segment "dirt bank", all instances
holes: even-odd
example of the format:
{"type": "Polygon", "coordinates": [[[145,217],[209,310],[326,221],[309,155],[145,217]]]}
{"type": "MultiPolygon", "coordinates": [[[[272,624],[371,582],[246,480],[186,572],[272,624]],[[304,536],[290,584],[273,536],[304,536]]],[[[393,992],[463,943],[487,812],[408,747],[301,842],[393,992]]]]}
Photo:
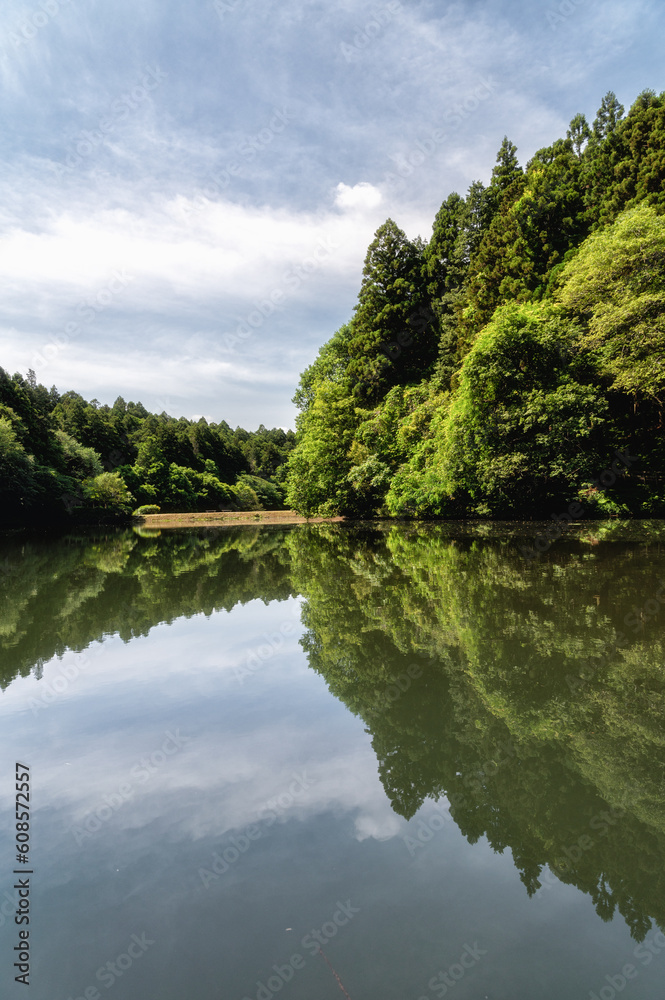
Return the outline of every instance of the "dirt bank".
{"type": "Polygon", "coordinates": [[[218,512],[174,513],[153,514],[134,519],[144,528],[162,529],[189,526],[196,527],[251,525],[268,525],[318,523],[344,521],[342,517],[328,518],[315,518],[307,519],[292,511],[277,510],[273,511],[218,512]]]}

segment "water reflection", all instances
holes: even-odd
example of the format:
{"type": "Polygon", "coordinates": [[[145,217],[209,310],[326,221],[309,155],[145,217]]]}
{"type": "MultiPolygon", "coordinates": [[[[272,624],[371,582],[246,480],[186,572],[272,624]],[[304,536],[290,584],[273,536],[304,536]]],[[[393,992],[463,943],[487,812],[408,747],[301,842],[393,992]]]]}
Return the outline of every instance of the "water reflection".
{"type": "Polygon", "coordinates": [[[663,649],[665,621],[659,576],[663,569],[659,543],[647,524],[641,544],[625,540],[627,529],[615,528],[618,541],[602,541],[590,530],[535,563],[524,563],[513,539],[450,538],[446,530],[392,530],[381,536],[358,538],[351,533],[331,532],[301,556],[294,545],[294,580],[308,596],[303,618],[309,629],[304,641],[311,666],[324,675],[332,691],[369,724],[384,786],[397,813],[411,817],[427,797],[447,796],[455,822],[472,843],[485,834],[497,852],[509,847],[529,895],[544,887],[540,878],[544,864],[561,879],[589,893],[600,916],[608,920],[617,908],[639,940],[646,934],[653,916],[663,926],[665,835],[665,679],[663,649]],[[406,684],[407,663],[415,662],[423,674],[406,684]]]}
{"type": "MultiPolygon", "coordinates": [[[[441,829],[458,829],[471,845],[486,837],[494,852],[510,851],[527,895],[541,901],[563,882],[585,893],[604,922],[620,913],[638,942],[665,921],[665,701],[662,524],[586,526],[558,541],[541,559],[525,560],[519,551],[532,527],[516,539],[514,526],[440,527],[315,526],[171,532],[152,537],[132,532],[85,534],[47,541],[21,536],[6,541],[0,555],[2,683],[8,696],[20,678],[39,677],[43,665],[62,656],[60,669],[31,684],[32,716],[42,721],[58,710],[61,726],[80,737],[83,783],[70,790],[70,818],[80,835],[59,831],[72,850],[99,833],[84,826],[105,796],[122,794],[103,783],[107,759],[114,753],[131,791],[143,785],[135,769],[143,756],[162,752],[148,800],[129,793],[109,819],[136,860],[152,856],[153,889],[174,859],[164,846],[163,866],[155,855],[155,842],[206,841],[198,856],[202,891],[215,889],[222,867],[228,886],[243,883],[276,853],[288,866],[285,830],[305,858],[314,822],[317,848],[350,873],[359,862],[339,857],[338,830],[351,817],[356,842],[402,837],[404,858],[417,860],[441,829]],[[284,624],[302,619],[303,670],[313,670],[337,700],[348,708],[348,752],[326,743],[319,709],[279,664],[292,657],[297,638],[284,624]],[[135,640],[130,674],[151,701],[123,707],[122,754],[117,759],[118,722],[104,723],[114,699],[108,675],[96,665],[105,654],[112,658],[116,683],[121,661],[114,648],[135,640]],[[239,670],[231,633],[206,633],[198,624],[215,612],[235,610],[239,648],[258,600],[271,607],[239,670]],[[366,727],[392,812],[372,797],[372,775],[356,741],[366,727]],[[174,736],[189,703],[189,730],[172,758],[161,747],[174,736]],[[82,719],[73,690],[100,703],[82,719]],[[259,733],[260,748],[243,743],[249,731],[259,733]],[[190,753],[202,770],[192,784],[190,753]],[[217,701],[221,676],[231,694],[217,701]],[[266,752],[276,766],[265,774],[266,752]],[[168,636],[156,626],[172,625],[168,636]]],[[[313,922],[326,907],[323,895],[310,907],[313,922]]],[[[227,924],[236,948],[246,947],[227,924]]]]}

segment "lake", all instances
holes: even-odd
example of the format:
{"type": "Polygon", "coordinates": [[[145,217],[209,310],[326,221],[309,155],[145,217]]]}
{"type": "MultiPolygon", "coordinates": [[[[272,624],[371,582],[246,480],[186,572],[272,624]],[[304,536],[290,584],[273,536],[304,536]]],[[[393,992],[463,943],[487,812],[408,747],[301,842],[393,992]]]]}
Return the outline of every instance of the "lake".
{"type": "Polygon", "coordinates": [[[663,999],[665,956],[665,522],[613,522],[571,525],[554,536],[535,524],[341,524],[188,530],[106,529],[53,537],[14,532],[0,542],[2,884],[0,890],[3,996],[43,1000],[273,1000],[429,1000],[450,995],[459,1000],[663,999]],[[15,777],[30,789],[28,831],[17,831],[15,777]]]}

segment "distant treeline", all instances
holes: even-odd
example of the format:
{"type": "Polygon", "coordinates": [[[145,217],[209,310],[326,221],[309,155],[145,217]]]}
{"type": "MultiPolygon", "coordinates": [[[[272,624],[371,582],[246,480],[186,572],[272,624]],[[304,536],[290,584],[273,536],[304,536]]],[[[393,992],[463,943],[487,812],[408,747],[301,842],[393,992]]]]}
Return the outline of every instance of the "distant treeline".
{"type": "Polygon", "coordinates": [[[315,361],[303,374],[294,400],[299,407],[297,444],[288,462],[287,499],[290,506],[306,515],[433,517],[548,517],[574,508],[578,516],[665,516],[665,458],[663,412],[665,377],[665,94],[641,93],[627,114],[612,91],[604,97],[592,125],[578,113],[565,135],[520,167],[515,146],[504,137],[488,187],[474,181],[465,197],[449,194],[436,216],[430,241],[410,240],[390,218],[377,231],[367,253],[358,302],[352,317],[321,349],[315,361]]]}
{"type": "Polygon", "coordinates": [[[61,395],[54,386],[49,390],[37,383],[34,373],[9,375],[0,367],[0,524],[114,521],[145,505],[168,511],[198,511],[228,509],[280,509],[284,507],[283,466],[295,442],[294,432],[261,427],[254,433],[224,423],[211,423],[149,413],[141,403],[128,402],[118,396],[112,407],[84,399],[72,390],[61,395]]]}

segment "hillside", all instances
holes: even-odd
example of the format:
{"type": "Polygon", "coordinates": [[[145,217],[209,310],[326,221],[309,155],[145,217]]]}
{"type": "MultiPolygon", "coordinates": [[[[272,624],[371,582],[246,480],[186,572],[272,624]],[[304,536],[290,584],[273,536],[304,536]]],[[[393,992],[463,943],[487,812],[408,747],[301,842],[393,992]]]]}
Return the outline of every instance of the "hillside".
{"type": "Polygon", "coordinates": [[[662,447],[665,378],[665,94],[644,91],[626,114],[613,93],[606,94],[592,123],[578,113],[564,137],[536,153],[523,169],[510,139],[504,138],[488,186],[474,181],[465,197],[450,193],[436,215],[430,241],[410,240],[391,218],[379,228],[367,253],[358,301],[351,319],[322,347],[316,360],[302,375],[294,401],[298,405],[297,444],[288,461],[287,502],[302,514],[359,516],[533,518],[571,513],[574,517],[612,515],[661,516],[665,515],[665,451],[662,447]]]}

